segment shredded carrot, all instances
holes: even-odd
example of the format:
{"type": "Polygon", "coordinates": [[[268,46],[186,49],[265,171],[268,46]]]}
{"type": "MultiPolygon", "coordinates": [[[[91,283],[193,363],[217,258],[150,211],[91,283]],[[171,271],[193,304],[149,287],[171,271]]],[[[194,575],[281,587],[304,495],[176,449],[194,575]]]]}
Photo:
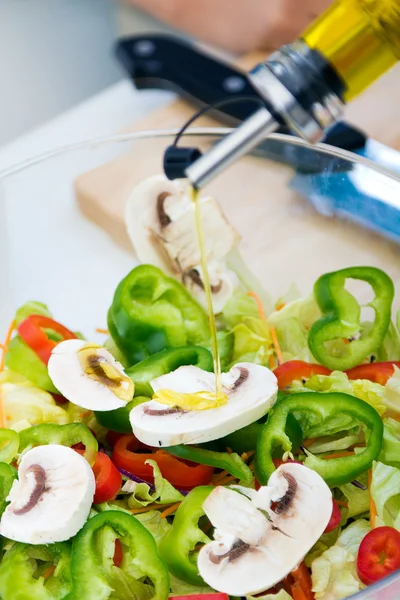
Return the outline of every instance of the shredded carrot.
{"type": "Polygon", "coordinates": [[[224,479],[223,479],[218,482],[218,485],[225,485],[232,482],[237,481],[237,477],[233,476],[234,475],[230,475],[224,479]]]}
{"type": "Polygon", "coordinates": [[[132,508],[130,512],[134,514],[144,513],[149,511],[162,508],[166,508],[172,505],[168,504],[161,505],[163,504],[152,503],[154,504],[150,504],[146,507],[142,507],[133,509],[132,508]]]}
{"type": "Polygon", "coordinates": [[[215,485],[219,484],[219,481],[223,479],[230,474],[227,473],[227,471],[222,471],[214,476],[211,481],[212,484],[215,485]]]}
{"type": "Polygon", "coordinates": [[[160,515],[161,518],[165,518],[167,517],[176,511],[179,507],[181,503],[182,502],[177,502],[164,510],[160,515]]]}
{"type": "Polygon", "coordinates": [[[307,439],[302,442],[302,446],[306,447],[306,448],[311,445],[315,442],[317,438],[310,438],[308,439],[307,439]]]}
{"type": "Polygon", "coordinates": [[[255,292],[251,291],[246,294],[251,297],[255,300],[259,314],[259,315],[262,320],[266,320],[266,317],[263,305],[260,298],[255,292]]]}
{"type": "Polygon", "coordinates": [[[283,309],[286,305],[286,303],[282,302],[278,304],[275,307],[276,311],[279,311],[283,309]]]}
{"type": "Polygon", "coordinates": [[[254,450],[250,450],[252,451],[245,452],[241,455],[241,459],[244,461],[248,460],[251,457],[255,454],[255,452],[254,450]]]}
{"type": "Polygon", "coordinates": [[[339,506],[346,508],[348,508],[348,506],[349,506],[347,502],[340,500],[335,500],[336,504],[339,506]]]}
{"type": "Polygon", "coordinates": [[[81,418],[85,418],[91,415],[91,411],[87,410],[89,411],[85,411],[79,414],[79,415],[81,418]]]}
{"type": "Polygon", "coordinates": [[[281,350],[278,339],[277,334],[275,327],[271,327],[270,330],[271,330],[271,334],[272,340],[276,354],[277,357],[278,365],[282,363],[283,359],[281,350]]]}
{"type": "Polygon", "coordinates": [[[226,450],[228,454],[232,454],[233,452],[231,448],[227,447],[226,450]]]}
{"type": "Polygon", "coordinates": [[[333,453],[325,456],[320,457],[326,460],[345,457],[354,456],[354,452],[344,451],[342,452],[333,453]]]}
{"type": "Polygon", "coordinates": [[[109,331],[107,329],[101,328],[97,328],[95,329],[96,333],[107,335],[109,334],[109,331]]]}
{"type": "Polygon", "coordinates": [[[4,363],[6,351],[11,339],[12,334],[15,328],[15,320],[13,320],[10,324],[8,329],[6,335],[5,339],[2,345],[2,356],[0,364],[0,370],[1,372],[4,368],[4,363]]]}
{"type": "Polygon", "coordinates": [[[292,571],[291,575],[294,581],[292,588],[292,593],[294,600],[314,600],[315,597],[312,591],[312,582],[309,570],[306,565],[304,561],[303,561],[296,570],[292,571]]]}
{"type": "Polygon", "coordinates": [[[51,565],[44,571],[43,576],[44,580],[46,580],[50,578],[53,574],[56,568],[56,566],[55,565],[51,565]]]}
{"type": "Polygon", "coordinates": [[[371,494],[372,476],[372,470],[371,468],[368,472],[368,485],[370,500],[370,519],[371,527],[375,529],[377,513],[376,506],[371,494]]]}
{"type": "Polygon", "coordinates": [[[273,355],[272,354],[269,358],[268,363],[271,370],[272,370],[277,366],[275,359],[273,355]]]}

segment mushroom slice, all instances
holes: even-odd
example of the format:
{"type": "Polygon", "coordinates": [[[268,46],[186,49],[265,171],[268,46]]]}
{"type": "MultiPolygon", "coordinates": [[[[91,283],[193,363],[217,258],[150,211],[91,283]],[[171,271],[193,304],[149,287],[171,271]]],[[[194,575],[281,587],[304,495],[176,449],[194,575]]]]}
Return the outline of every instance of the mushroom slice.
{"type": "Polygon", "coordinates": [[[229,434],[257,420],[266,414],[277,398],[277,380],[274,374],[265,367],[251,363],[238,363],[227,373],[222,374],[221,378],[223,389],[227,396],[227,402],[219,404],[210,400],[204,411],[204,402],[201,410],[196,410],[193,396],[187,398],[187,405],[185,394],[214,393],[216,384],[215,375],[193,366],[183,366],[169,374],[161,376],[150,383],[155,393],[164,390],[170,390],[172,398],[176,394],[177,405],[170,407],[176,410],[166,412],[166,405],[156,400],[152,400],[135,407],[129,415],[134,435],[142,442],[151,446],[168,446],[180,444],[194,444],[214,440],[229,434]]]}
{"type": "Polygon", "coordinates": [[[100,346],[76,339],[63,341],[54,347],[48,365],[49,376],[60,393],[72,403],[89,410],[104,411],[117,409],[122,407],[133,398],[134,390],[134,383],[125,373],[122,366],[116,361],[109,351],[100,346]]]}
{"type": "Polygon", "coordinates": [[[331,516],[332,508],[332,494],[324,480],[315,472],[302,465],[289,463],[280,467],[271,477],[268,485],[257,492],[236,486],[234,491],[216,487],[203,504],[204,511],[216,529],[213,541],[201,549],[198,558],[199,572],[204,581],[213,588],[230,595],[243,596],[257,594],[274,586],[296,568],[299,563],[324,532],[331,516]]]}
{"type": "MultiPolygon", "coordinates": [[[[198,246],[193,203],[188,192],[188,186],[181,181],[169,181],[165,176],[161,175],[147,179],[135,187],[127,203],[125,220],[129,236],[137,256],[142,263],[150,263],[161,268],[169,274],[174,276],[185,284],[202,305],[206,307],[200,267],[200,255],[198,246]]],[[[239,243],[240,237],[228,221],[215,200],[210,197],[200,198],[206,244],[206,256],[210,271],[210,277],[213,284],[213,299],[215,312],[220,312],[239,284],[237,276],[226,265],[225,260],[230,253],[239,243]]]]}
{"type": "Polygon", "coordinates": [[[18,471],[18,479],[14,482],[7,499],[10,503],[3,514],[0,523],[0,535],[12,540],[32,544],[46,544],[68,540],[82,528],[88,517],[93,500],[95,489],[95,480],[93,472],[87,461],[79,454],[70,448],[59,445],[37,446],[23,454],[18,471]]]}

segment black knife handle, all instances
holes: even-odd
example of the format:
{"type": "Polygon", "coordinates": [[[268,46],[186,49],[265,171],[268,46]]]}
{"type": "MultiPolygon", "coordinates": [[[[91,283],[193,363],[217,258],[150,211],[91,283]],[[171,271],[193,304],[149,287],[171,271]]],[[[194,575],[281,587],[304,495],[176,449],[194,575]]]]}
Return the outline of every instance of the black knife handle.
{"type": "MultiPolygon", "coordinates": [[[[245,73],[197,49],[194,45],[172,36],[151,34],[135,36],[121,39],[116,43],[116,53],[118,58],[138,89],[165,89],[173,91],[188,99],[197,106],[211,105],[226,99],[243,97],[254,98],[256,101],[245,101],[229,104],[218,110],[210,110],[220,121],[232,125],[232,121],[236,122],[245,120],[258,109],[256,100],[263,101],[256,90],[250,84],[245,73]]],[[[366,138],[360,131],[342,122],[332,128],[325,139],[325,143],[350,151],[359,150],[365,146],[366,138]]],[[[279,133],[290,133],[283,124],[279,129],[279,133]]],[[[274,112],[272,107],[268,106],[274,117],[279,121],[274,112]]]]}

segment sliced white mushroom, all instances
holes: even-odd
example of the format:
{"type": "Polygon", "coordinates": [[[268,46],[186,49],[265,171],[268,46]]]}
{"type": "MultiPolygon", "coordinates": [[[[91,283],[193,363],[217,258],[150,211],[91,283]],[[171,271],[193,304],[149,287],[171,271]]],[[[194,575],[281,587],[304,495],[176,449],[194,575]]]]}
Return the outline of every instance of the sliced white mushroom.
{"type": "Polygon", "coordinates": [[[75,339],[63,341],[54,347],[48,365],[49,375],[53,383],[60,393],[72,403],[88,410],[105,411],[117,409],[122,407],[133,398],[134,390],[134,383],[125,373],[122,366],[114,358],[109,351],[98,345],[75,339]]]}
{"type": "Polygon", "coordinates": [[[257,594],[272,587],[293,571],[324,532],[332,514],[332,494],[325,482],[317,473],[300,464],[288,463],[276,470],[270,478],[269,484],[258,491],[236,488],[237,489],[215,488],[203,504],[204,511],[216,529],[213,541],[201,549],[198,558],[198,567],[201,576],[207,584],[218,591],[237,596],[257,594]]]}
{"type": "MultiPolygon", "coordinates": [[[[188,398],[186,407],[180,396],[178,406],[167,406],[155,400],[144,403],[134,408],[129,415],[134,435],[142,442],[151,446],[169,446],[179,444],[193,444],[217,439],[235,431],[257,420],[266,414],[277,398],[277,380],[274,374],[265,367],[251,363],[238,363],[227,373],[223,373],[221,377],[223,391],[227,396],[227,403],[203,410],[195,410],[193,400],[188,398]]],[[[214,375],[194,366],[182,366],[170,374],[164,375],[152,381],[151,385],[154,391],[169,390],[177,394],[197,394],[201,392],[215,392],[216,380],[214,375]]]]}
{"type": "MultiPolygon", "coordinates": [[[[205,305],[198,244],[193,202],[189,196],[187,185],[181,181],[170,181],[164,176],[155,176],[144,181],[135,187],[127,203],[126,212],[126,226],[137,256],[141,262],[154,264],[183,282],[192,292],[201,304],[205,305]]],[[[239,282],[235,274],[226,266],[226,258],[240,240],[239,235],[229,223],[215,200],[210,197],[200,198],[206,247],[206,255],[213,287],[214,309],[216,313],[221,311],[224,305],[238,286],[239,282]]]]}
{"type": "Polygon", "coordinates": [[[70,448],[58,444],[34,447],[23,455],[18,470],[18,479],[14,482],[7,499],[10,503],[3,514],[0,523],[0,534],[6,538],[16,541],[32,544],[48,544],[67,540],[74,536],[84,525],[90,512],[95,490],[95,480],[93,472],[89,464],[81,455],[70,448]]]}

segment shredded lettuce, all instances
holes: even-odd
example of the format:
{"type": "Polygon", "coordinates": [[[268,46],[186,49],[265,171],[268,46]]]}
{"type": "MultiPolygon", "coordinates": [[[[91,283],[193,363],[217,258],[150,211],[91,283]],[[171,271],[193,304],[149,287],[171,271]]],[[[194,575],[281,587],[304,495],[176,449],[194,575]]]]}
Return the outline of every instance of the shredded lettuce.
{"type": "Polygon", "coordinates": [[[278,311],[275,311],[268,316],[268,323],[275,327],[282,352],[284,362],[295,359],[302,360],[309,362],[317,362],[308,347],[308,331],[313,322],[320,317],[320,311],[313,295],[308,297],[291,302],[278,311]]]}
{"type": "Polygon", "coordinates": [[[170,529],[171,525],[166,518],[162,518],[159,511],[155,510],[151,510],[147,512],[135,515],[135,518],[141,522],[152,535],[158,544],[167,532],[170,529]]]}
{"type": "Polygon", "coordinates": [[[227,328],[232,328],[242,323],[244,317],[249,317],[258,318],[259,314],[257,306],[253,298],[247,294],[240,292],[236,292],[228,301],[225,305],[221,316],[227,328]]]}
{"type": "Polygon", "coordinates": [[[324,436],[320,437],[311,444],[307,446],[307,449],[314,454],[324,453],[334,451],[345,450],[354,444],[361,443],[364,439],[364,433],[361,428],[354,428],[354,430],[350,430],[346,432],[332,435],[330,436],[324,436]]]}
{"type": "Polygon", "coordinates": [[[185,497],[166,480],[162,476],[160,470],[156,462],[152,460],[147,460],[146,463],[152,465],[154,476],[154,485],[155,489],[153,492],[147,483],[137,483],[129,480],[128,490],[131,492],[126,501],[127,505],[130,509],[145,507],[153,503],[168,504],[182,501],[185,497]]]}
{"type": "Polygon", "coordinates": [[[384,427],[383,441],[382,450],[378,460],[385,464],[393,467],[400,468],[400,423],[392,418],[383,419],[384,427]]]}
{"type": "Polygon", "coordinates": [[[5,365],[11,370],[21,375],[31,381],[34,385],[43,390],[53,393],[57,393],[57,390],[53,384],[49,376],[47,367],[33,350],[21,339],[17,334],[9,343],[5,357],[5,365]]]}
{"type": "Polygon", "coordinates": [[[28,317],[32,315],[40,315],[48,317],[52,317],[51,313],[46,305],[40,302],[36,301],[29,301],[17,309],[15,316],[15,320],[16,328],[23,321],[28,317]]]}
{"type": "Polygon", "coordinates": [[[398,328],[391,322],[389,326],[388,331],[386,335],[382,344],[375,354],[376,360],[381,361],[400,361],[400,334],[398,328]]]}
{"type": "Polygon", "coordinates": [[[400,530],[400,470],[394,467],[378,462],[373,463],[372,480],[370,491],[371,495],[376,507],[377,515],[376,526],[384,525],[393,527],[400,530]]]}
{"type": "Polygon", "coordinates": [[[6,368],[0,375],[0,392],[2,399],[5,418],[7,427],[18,431],[29,426],[37,425],[43,423],[50,423],[65,424],[69,422],[67,412],[61,407],[57,405],[51,394],[37,387],[30,381],[21,375],[6,368]]]}
{"type": "MultiPolygon", "coordinates": [[[[180,596],[194,595],[201,594],[207,594],[214,593],[213,589],[205,585],[201,587],[197,586],[184,582],[176,577],[170,573],[170,585],[172,594],[180,596]]],[[[287,600],[284,598],[277,598],[274,600],[287,600]]],[[[292,599],[289,597],[290,600],[292,599]]]]}
{"type": "Polygon", "coordinates": [[[247,264],[244,260],[238,249],[234,248],[229,254],[227,258],[227,264],[228,268],[234,271],[243,287],[247,291],[254,291],[260,299],[263,305],[265,313],[268,314],[272,311],[273,307],[272,301],[269,295],[260,283],[259,279],[251,272],[247,264]]]}
{"type": "MultiPolygon", "coordinates": [[[[346,498],[348,505],[348,512],[347,517],[350,518],[358,517],[363,514],[369,512],[370,504],[369,489],[363,490],[358,488],[350,483],[338,487],[346,498]]],[[[366,472],[358,476],[357,480],[366,487],[368,486],[368,476],[366,472]]]]}
{"type": "Polygon", "coordinates": [[[384,401],[385,399],[385,404],[389,410],[396,413],[400,413],[400,370],[394,365],[394,373],[390,379],[387,382],[384,388],[385,392],[384,401]]]}
{"type": "Polygon", "coordinates": [[[368,521],[360,519],[351,524],[341,533],[336,544],[327,550],[319,557],[311,563],[313,588],[316,600],[341,600],[353,595],[365,587],[358,578],[356,567],[356,559],[359,546],[362,540],[370,530],[370,526],[368,521]]]}
{"type": "Polygon", "coordinates": [[[270,328],[266,321],[258,318],[250,317],[244,317],[242,323],[234,327],[232,331],[233,339],[233,350],[231,360],[231,366],[239,362],[250,362],[267,366],[270,357],[274,352],[272,340],[270,332],[270,328]]]}

